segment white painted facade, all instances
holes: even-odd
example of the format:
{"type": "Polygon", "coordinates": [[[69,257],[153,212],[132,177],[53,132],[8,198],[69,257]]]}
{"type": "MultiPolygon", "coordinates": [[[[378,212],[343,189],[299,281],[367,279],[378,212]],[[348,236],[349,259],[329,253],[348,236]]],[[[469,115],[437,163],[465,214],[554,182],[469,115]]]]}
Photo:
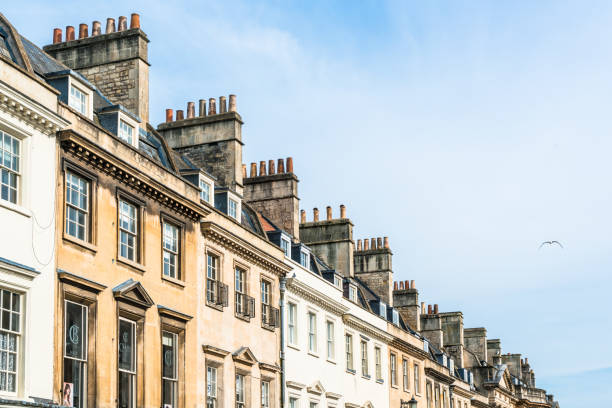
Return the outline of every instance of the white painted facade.
{"type": "Polygon", "coordinates": [[[371,407],[389,407],[388,368],[388,349],[387,345],[391,338],[386,332],[387,321],[343,297],[342,289],[304,268],[291,260],[287,260],[293,267],[293,271],[288,275],[284,306],[284,320],[286,383],[285,404],[286,408],[371,407]],[[352,337],[353,372],[347,368],[346,339],[347,333],[352,337]],[[316,347],[312,351],[310,345],[310,313],[314,314],[316,321],[316,347]],[[361,341],[365,342],[367,349],[367,376],[362,372],[361,341]],[[328,356],[327,322],[333,323],[333,345],[328,356]],[[375,348],[380,349],[380,379],[376,377],[375,348]],[[291,316],[292,307],[295,307],[295,322],[291,316]]]}
{"type": "Polygon", "coordinates": [[[55,240],[56,224],[55,215],[56,132],[69,124],[57,115],[58,107],[57,92],[30,77],[7,63],[0,61],[0,130],[2,136],[8,135],[7,140],[17,140],[18,150],[18,165],[9,166],[17,171],[17,193],[14,199],[0,199],[0,288],[2,292],[0,328],[0,359],[8,358],[7,365],[0,363],[0,398],[33,401],[37,399],[51,400],[53,383],[55,240]],[[16,381],[14,391],[10,391],[9,376],[16,381]],[[14,294],[10,305],[5,298],[9,292],[14,294]],[[10,324],[5,321],[10,314],[12,320],[10,324]],[[10,369],[14,357],[14,370],[10,369]],[[12,347],[11,341],[15,341],[16,347],[12,347]]]}

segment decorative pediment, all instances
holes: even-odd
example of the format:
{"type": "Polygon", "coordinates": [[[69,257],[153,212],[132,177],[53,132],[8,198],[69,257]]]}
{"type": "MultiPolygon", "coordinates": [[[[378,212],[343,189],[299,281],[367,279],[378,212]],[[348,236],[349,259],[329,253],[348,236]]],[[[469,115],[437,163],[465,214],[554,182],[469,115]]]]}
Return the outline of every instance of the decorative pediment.
{"type": "Polygon", "coordinates": [[[287,380],[286,385],[288,388],[292,388],[298,390],[302,390],[304,387],[305,389],[305,384],[300,383],[293,381],[288,381],[287,380]]]}
{"type": "Polygon", "coordinates": [[[140,282],[130,279],[112,289],[115,299],[146,309],[147,309],[155,303],[144,288],[140,282]]]}
{"type": "Polygon", "coordinates": [[[211,345],[203,345],[202,348],[204,353],[218,357],[223,358],[229,354],[229,351],[227,351],[211,345]]]}
{"type": "Polygon", "coordinates": [[[326,392],[325,395],[327,399],[338,400],[343,396],[340,394],[335,393],[331,392],[326,392]]]}
{"type": "Polygon", "coordinates": [[[316,382],[311,385],[312,386],[307,387],[307,392],[313,394],[320,395],[326,392],[320,381],[316,381],[316,382]]]}
{"type": "Polygon", "coordinates": [[[232,354],[232,357],[235,362],[241,363],[250,366],[258,362],[251,350],[247,347],[242,347],[232,354]]]}

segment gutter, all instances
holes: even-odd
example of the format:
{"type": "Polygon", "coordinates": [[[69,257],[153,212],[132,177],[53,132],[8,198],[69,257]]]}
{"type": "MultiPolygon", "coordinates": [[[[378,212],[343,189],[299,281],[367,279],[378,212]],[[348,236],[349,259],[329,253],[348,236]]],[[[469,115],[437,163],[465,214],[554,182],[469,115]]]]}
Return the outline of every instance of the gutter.
{"type": "Polygon", "coordinates": [[[285,370],[285,335],[284,312],[285,295],[286,287],[286,278],[282,277],[280,280],[280,303],[279,307],[280,311],[280,361],[281,372],[280,370],[281,378],[280,407],[280,408],[284,408],[285,404],[286,383],[285,370]]]}

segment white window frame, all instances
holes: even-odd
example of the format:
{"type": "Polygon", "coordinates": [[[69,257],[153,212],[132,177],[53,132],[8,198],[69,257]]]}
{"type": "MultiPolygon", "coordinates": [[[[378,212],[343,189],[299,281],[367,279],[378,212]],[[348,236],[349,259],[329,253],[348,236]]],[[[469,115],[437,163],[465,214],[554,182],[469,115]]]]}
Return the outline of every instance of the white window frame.
{"type": "Polygon", "coordinates": [[[360,355],[362,375],[364,377],[370,377],[369,370],[368,344],[368,341],[362,338],[360,342],[360,355]]]}
{"type": "Polygon", "coordinates": [[[307,269],[310,269],[310,253],[307,251],[301,250],[300,253],[300,265],[307,269]]]}
{"type": "Polygon", "coordinates": [[[261,380],[261,407],[264,408],[270,408],[270,385],[271,385],[270,381],[265,380],[261,380]]]}
{"type": "Polygon", "coordinates": [[[413,372],[414,390],[416,394],[420,394],[421,391],[420,386],[419,365],[415,363],[413,363],[413,372]]]}
{"type": "Polygon", "coordinates": [[[2,198],[2,192],[0,192],[0,200],[16,205],[20,205],[21,201],[21,182],[24,151],[22,139],[0,129],[0,183],[2,190],[6,189],[9,193],[7,199],[2,198]],[[15,184],[13,187],[10,182],[7,185],[4,181],[4,174],[8,174],[9,179],[12,175],[15,179],[15,184]],[[4,157],[8,155],[12,159],[16,158],[16,166],[13,165],[13,159],[10,164],[4,163],[4,157]],[[10,151],[4,149],[4,143],[7,139],[11,146],[10,151]],[[10,190],[14,190],[15,197],[15,201],[10,201],[10,190]],[[15,154],[14,147],[17,146],[17,154],[15,154]]]}
{"type": "Polygon", "coordinates": [[[346,366],[346,370],[351,372],[355,372],[354,365],[354,352],[353,335],[350,333],[345,333],[345,350],[346,366]]]}
{"type": "Polygon", "coordinates": [[[405,391],[409,391],[410,384],[409,369],[409,363],[408,359],[404,358],[402,358],[402,368],[403,386],[403,390],[405,391]]]}
{"type": "Polygon", "coordinates": [[[236,408],[246,408],[246,392],[245,388],[246,386],[245,375],[237,373],[235,377],[235,404],[236,408]]]}
{"type": "Polygon", "coordinates": [[[280,246],[283,251],[283,252],[286,257],[290,257],[291,253],[291,242],[287,238],[281,237],[281,244],[280,246]]]}
{"type": "Polygon", "coordinates": [[[119,117],[118,132],[118,137],[130,145],[134,145],[135,127],[130,124],[126,121],[119,117]]]}
{"type": "Polygon", "coordinates": [[[207,379],[206,404],[206,408],[217,408],[218,401],[217,398],[217,383],[218,379],[217,374],[217,367],[207,366],[207,379]]]}
{"type": "Polygon", "coordinates": [[[349,300],[353,302],[357,302],[358,297],[357,294],[357,288],[353,285],[349,285],[348,296],[349,300]]]}
{"type": "MultiPolygon", "coordinates": [[[[131,382],[131,389],[132,393],[131,398],[131,403],[127,408],[135,408],[137,403],[136,401],[137,389],[138,364],[137,359],[137,350],[136,350],[138,342],[137,339],[137,324],[135,321],[121,317],[119,317],[119,322],[124,321],[129,323],[133,328],[133,336],[131,345],[132,351],[132,360],[133,370],[123,369],[119,367],[119,353],[120,341],[117,341],[118,352],[117,353],[117,369],[119,373],[123,372],[130,376],[131,382]]],[[[119,374],[116,379],[119,383],[119,374]]]]}
{"type": "Polygon", "coordinates": [[[318,354],[317,339],[317,313],[311,310],[309,310],[307,314],[308,322],[307,320],[308,326],[308,349],[309,353],[318,354]]]}
{"type": "MultiPolygon", "coordinates": [[[[75,335],[83,337],[83,354],[81,358],[67,355],[66,331],[73,332],[72,328],[67,327],[67,321],[68,311],[67,304],[74,304],[81,308],[82,317],[85,322],[84,326],[87,331],[89,327],[89,309],[87,305],[65,299],[64,301],[63,338],[63,360],[70,359],[82,365],[81,370],[83,375],[79,399],[81,403],[77,408],[87,406],[87,388],[88,383],[87,379],[88,353],[88,336],[87,332],[80,332],[76,331],[75,335]]],[[[65,361],[62,361],[63,374],[65,375],[65,361]]],[[[64,381],[65,377],[61,380],[64,381]]]]}
{"type": "Polygon", "coordinates": [[[297,308],[297,303],[292,302],[288,302],[288,320],[287,318],[288,326],[288,332],[287,336],[288,340],[288,344],[292,345],[297,346],[298,332],[297,316],[298,316],[297,308]]]}
{"type": "Polygon", "coordinates": [[[167,220],[162,220],[162,272],[163,276],[173,279],[180,279],[180,268],[181,230],[180,226],[167,220]],[[175,230],[176,234],[169,235],[166,230],[167,226],[175,230]],[[175,262],[171,262],[173,258],[175,262]],[[166,270],[166,269],[168,269],[168,274],[166,270]]]}
{"type": "MultiPolygon", "coordinates": [[[[65,197],[65,218],[64,223],[65,233],[69,236],[85,242],[89,242],[90,230],[92,184],[92,180],[85,177],[80,174],[69,169],[67,169],[65,173],[65,189],[64,193],[65,197]],[[69,231],[69,212],[73,210],[78,217],[79,212],[84,214],[83,237],[80,237],[78,233],[78,227],[76,235],[71,234],[69,231]],[[76,192],[79,195],[84,195],[87,207],[83,208],[78,204],[70,202],[68,198],[69,189],[76,192]],[[78,180],[83,180],[86,186],[86,190],[84,194],[79,191],[72,189],[73,182],[68,180],[70,175],[78,180]]],[[[76,226],[80,225],[77,221],[76,226]]]]}
{"type": "Polygon", "coordinates": [[[375,346],[375,372],[376,380],[379,381],[383,381],[382,374],[383,370],[382,369],[382,351],[381,347],[377,346],[375,346]]]}
{"type": "Polygon", "coordinates": [[[121,197],[119,198],[118,219],[119,237],[118,241],[119,247],[119,256],[130,261],[135,262],[139,262],[139,225],[140,211],[139,206],[121,197]],[[129,240],[130,236],[133,240],[133,245],[130,249],[129,240]],[[129,250],[132,249],[132,257],[129,256],[129,250]],[[124,248],[126,248],[125,257],[122,253],[124,248]],[[124,226],[124,218],[127,222],[127,227],[124,226]],[[123,237],[126,237],[126,242],[124,243],[123,237]],[[133,217],[130,213],[133,208],[133,217]],[[123,211],[127,209],[127,214],[123,211]],[[133,229],[131,227],[133,223],[133,229]]]}
{"type": "Polygon", "coordinates": [[[200,199],[206,202],[211,203],[211,198],[212,198],[214,194],[214,190],[211,182],[208,181],[201,176],[200,175],[199,182],[199,186],[201,190],[200,193],[200,199]]]}
{"type": "Polygon", "coordinates": [[[241,202],[239,198],[233,194],[228,192],[227,197],[227,215],[235,219],[239,222],[241,221],[241,202]],[[233,214],[230,210],[232,201],[235,205],[235,214],[233,214]]]}
{"type": "MultiPolygon", "coordinates": [[[[164,334],[168,335],[172,338],[173,346],[173,360],[174,372],[172,377],[165,377],[162,369],[162,397],[163,399],[164,382],[170,382],[172,385],[172,403],[171,407],[176,408],[178,405],[178,344],[178,334],[164,330],[162,330],[162,351],[163,349],[163,344],[164,334]]],[[[162,358],[167,358],[163,354],[162,358]]],[[[164,403],[165,408],[167,404],[164,403]]]]}
{"type": "Polygon", "coordinates": [[[22,374],[20,368],[20,363],[22,359],[21,352],[23,337],[23,329],[24,299],[24,294],[8,288],[2,287],[0,291],[2,294],[2,302],[0,302],[0,311],[8,311],[9,321],[8,328],[4,328],[5,324],[4,319],[4,313],[0,313],[2,320],[0,327],[0,350],[7,355],[6,360],[6,368],[0,370],[4,374],[7,382],[10,374],[13,378],[15,391],[8,391],[6,388],[6,383],[0,383],[0,395],[17,396],[19,391],[20,385],[19,379],[22,374]],[[4,297],[6,293],[10,294],[9,309],[4,308],[4,297]],[[14,311],[13,295],[18,296],[18,311],[14,311]],[[13,355],[13,370],[9,369],[9,355],[13,355]],[[11,338],[15,339],[11,348],[11,338]],[[16,330],[14,323],[16,318],[16,330]]]}
{"type": "Polygon", "coordinates": [[[334,321],[330,320],[326,320],[326,329],[327,359],[331,361],[335,361],[335,326],[334,321]]]}
{"type": "Polygon", "coordinates": [[[90,94],[82,89],[78,86],[74,85],[71,80],[69,88],[68,103],[70,107],[74,109],[78,112],[85,116],[89,116],[88,114],[89,112],[88,105],[90,94]]]}
{"type": "Polygon", "coordinates": [[[390,372],[390,383],[392,387],[397,387],[397,355],[394,353],[390,353],[390,364],[389,368],[390,372]]]}

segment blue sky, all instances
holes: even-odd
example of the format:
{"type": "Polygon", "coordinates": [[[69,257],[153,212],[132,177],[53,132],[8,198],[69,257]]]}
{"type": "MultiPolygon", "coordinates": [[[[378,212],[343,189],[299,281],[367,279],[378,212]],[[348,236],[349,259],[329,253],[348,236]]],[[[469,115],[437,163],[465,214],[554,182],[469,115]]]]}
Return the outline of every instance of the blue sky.
{"type": "Polygon", "coordinates": [[[612,355],[597,352],[612,335],[612,324],[604,314],[612,310],[608,287],[611,283],[612,175],[610,96],[612,92],[612,1],[547,1],[500,1],[226,2],[68,2],[7,2],[2,11],[23,34],[41,46],[50,42],[54,28],[140,12],[143,30],[149,35],[151,123],[163,122],[165,108],[184,109],[187,101],[236,93],[243,120],[244,163],[293,156],[300,183],[301,206],[311,219],[311,208],[344,205],[355,226],[355,238],[389,236],[394,255],[394,272],[397,280],[415,279],[423,301],[440,304],[441,311],[463,310],[466,327],[487,327],[489,338],[501,338],[503,351],[526,354],[536,372],[536,378],[561,400],[563,408],[582,407],[608,407],[603,380],[612,376],[612,355]],[[565,248],[537,248],[545,240],[560,240],[565,248]]]}

